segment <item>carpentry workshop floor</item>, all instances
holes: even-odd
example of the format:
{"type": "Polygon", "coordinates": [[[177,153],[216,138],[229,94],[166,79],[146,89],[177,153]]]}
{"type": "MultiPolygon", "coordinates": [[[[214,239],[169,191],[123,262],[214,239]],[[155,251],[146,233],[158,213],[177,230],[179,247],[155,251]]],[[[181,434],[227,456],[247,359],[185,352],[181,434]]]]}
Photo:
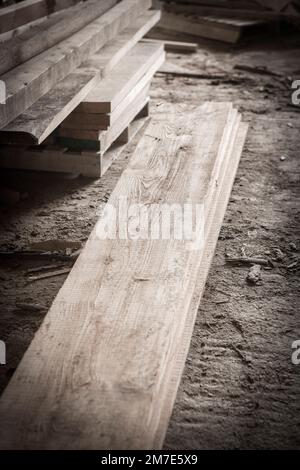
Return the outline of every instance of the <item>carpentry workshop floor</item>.
{"type": "MultiPolygon", "coordinates": [[[[151,90],[151,113],[155,116],[163,102],[181,103],[183,110],[192,108],[207,100],[232,101],[250,125],[247,139],[196,324],[189,354],[165,444],[167,449],[223,449],[300,448],[300,367],[292,364],[292,343],[300,338],[299,297],[299,259],[300,237],[295,239],[299,222],[299,108],[291,106],[291,85],[289,77],[300,74],[300,41],[290,38],[266,41],[260,46],[250,44],[233,48],[203,41],[197,53],[186,55],[169,53],[161,72],[155,76],[151,90]],[[247,278],[250,265],[233,263],[232,258],[242,257],[259,258],[262,265],[261,278],[251,284],[247,278]]],[[[73,264],[70,256],[88,237],[100,211],[126,165],[139,135],[119,160],[115,162],[102,179],[94,181],[79,177],[23,172],[16,173],[8,171],[1,175],[0,182],[17,190],[21,198],[15,205],[1,209],[0,255],[1,259],[0,323],[1,339],[7,343],[7,365],[0,368],[0,392],[4,389],[67,275],[65,269],[73,264]],[[64,239],[65,258],[14,254],[17,250],[41,249],[45,251],[62,248],[64,239]],[[64,268],[62,275],[37,279],[48,271],[43,267],[50,265],[56,271],[64,268]],[[36,244],[42,241],[52,241],[43,247],[36,244]]]]}

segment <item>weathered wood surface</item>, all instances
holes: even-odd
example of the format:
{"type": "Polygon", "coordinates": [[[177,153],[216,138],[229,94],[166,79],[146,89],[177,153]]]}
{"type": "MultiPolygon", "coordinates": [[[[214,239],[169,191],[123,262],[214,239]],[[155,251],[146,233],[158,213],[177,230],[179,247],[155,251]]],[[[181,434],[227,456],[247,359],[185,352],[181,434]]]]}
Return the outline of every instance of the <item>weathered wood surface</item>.
{"type": "MultiPolygon", "coordinates": [[[[159,19],[159,12],[151,11],[141,16],[130,28],[126,29],[96,54],[92,57],[93,65],[85,63],[60,82],[48,93],[41,98],[12,122],[0,131],[0,143],[26,145],[40,144],[78,105],[101,78],[107,74],[111,69],[112,64],[116,64],[121,59],[123,54],[138,41],[145,31],[149,30],[159,19]]],[[[156,63],[155,67],[159,67],[160,63],[156,63]]],[[[154,73],[154,69],[152,68],[150,73],[154,73]]],[[[161,54],[159,59],[162,60],[161,54]]]]}
{"type": "Polygon", "coordinates": [[[25,0],[20,3],[3,8],[0,9],[0,34],[4,33],[7,31],[15,29],[25,24],[49,15],[55,12],[72,6],[79,2],[79,0],[29,0],[25,0]]]}
{"type": "MultiPolygon", "coordinates": [[[[192,250],[189,241],[168,239],[148,240],[122,237],[104,240],[99,237],[99,224],[93,232],[0,401],[0,448],[42,449],[153,449],[167,424],[164,409],[170,406],[177,384],[172,382],[172,374],[182,348],[181,344],[197,284],[199,269],[204,253],[202,244],[196,243],[192,250]]],[[[129,204],[141,204],[145,209],[158,201],[168,204],[204,204],[205,221],[209,220],[210,209],[219,190],[224,163],[234,148],[239,119],[229,104],[209,103],[187,115],[169,114],[150,124],[108,202],[117,209],[121,198],[127,198],[129,204]]],[[[205,226],[204,239],[208,235],[205,226]]]]}
{"type": "Polygon", "coordinates": [[[147,72],[150,80],[149,69],[152,74],[152,65],[159,59],[163,52],[163,47],[159,44],[146,44],[140,43],[133,47],[131,51],[127,54],[99,84],[93,88],[76,110],[76,112],[83,113],[112,113],[115,109],[144,76],[147,72]]]}
{"type": "Polygon", "coordinates": [[[41,25],[34,26],[29,30],[8,41],[1,46],[0,53],[0,75],[25,62],[33,57],[57,44],[75,33],[106,12],[115,5],[117,0],[103,0],[100,2],[97,0],[88,0],[87,2],[81,3],[72,8],[66,9],[59,14],[49,18],[41,25]]]}
{"type": "Polygon", "coordinates": [[[6,84],[7,95],[6,104],[0,107],[0,129],[12,121],[45,94],[83,62],[94,54],[107,42],[115,38],[118,33],[127,27],[151,5],[151,0],[123,0],[99,18],[68,38],[61,42],[59,46],[54,46],[0,77],[6,84]]]}

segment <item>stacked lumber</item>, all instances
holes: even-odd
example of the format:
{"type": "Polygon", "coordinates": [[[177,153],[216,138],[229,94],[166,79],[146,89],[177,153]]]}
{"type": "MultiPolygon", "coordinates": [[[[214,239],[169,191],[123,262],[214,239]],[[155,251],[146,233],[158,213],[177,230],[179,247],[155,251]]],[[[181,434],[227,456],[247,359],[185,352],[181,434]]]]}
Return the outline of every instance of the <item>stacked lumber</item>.
{"type": "Polygon", "coordinates": [[[0,401],[0,448],[6,449],[157,449],[162,446],[186,357],[197,312],[246,135],[247,127],[229,103],[206,103],[188,113],[169,105],[149,124],[109,200],[104,212],[14,375],[0,401]],[[175,221],[167,238],[158,220],[169,222],[157,213],[157,206],[189,211],[197,219],[193,237],[186,228],[175,236],[175,221]]]}
{"type": "Polygon", "coordinates": [[[259,19],[263,20],[268,19],[299,19],[300,13],[300,0],[210,0],[164,0],[166,7],[169,11],[189,14],[206,15],[217,15],[221,17],[253,19],[259,19]]]}
{"type": "Polygon", "coordinates": [[[165,55],[163,45],[159,44],[146,44],[140,43],[135,46],[119,63],[86,97],[68,118],[63,122],[58,131],[61,143],[70,148],[87,148],[100,151],[102,155],[107,149],[146,105],[149,98],[149,88],[153,76],[163,63],[165,55]]]}
{"type": "MultiPolygon", "coordinates": [[[[2,43],[0,53],[0,79],[6,88],[6,99],[5,104],[0,105],[0,166],[5,167],[10,159],[10,167],[21,167],[13,162],[17,159],[16,152],[22,155],[22,168],[32,168],[32,152],[29,148],[30,162],[26,163],[29,147],[40,145],[66,120],[63,130],[75,119],[82,118],[79,104],[90,94],[95,97],[99,86],[102,91],[102,100],[110,101],[111,92],[108,85],[113,73],[120,73],[119,61],[123,64],[123,72],[127,60],[132,60],[134,55],[142,54],[140,49],[131,50],[160,19],[160,11],[149,10],[152,0],[88,0],[84,2],[57,2],[54,12],[45,17],[40,17],[45,10],[45,2],[38,0],[26,1],[22,5],[34,8],[32,15],[27,21],[38,17],[29,28],[16,33],[2,43]],[[15,146],[21,146],[21,151],[17,150],[15,146]],[[102,82],[106,83],[105,88],[101,86],[102,82]],[[74,115],[67,117],[74,111],[74,115]]],[[[117,109],[104,113],[100,118],[98,129],[110,131],[111,139],[105,150],[113,143],[112,136],[117,139],[146,105],[146,100],[141,104],[142,96],[136,96],[139,83],[132,81],[132,85],[123,83],[123,104],[117,109]],[[131,120],[119,126],[118,132],[111,131],[121,116],[132,107],[131,120]],[[139,98],[139,103],[133,101],[139,98]]],[[[144,74],[140,73],[140,80],[146,86],[163,60],[163,51],[144,46],[143,59],[150,64],[149,69],[143,68],[148,80],[147,84],[143,82],[144,74]],[[151,58],[156,57],[153,64],[147,55],[151,58]]],[[[89,122],[89,127],[74,126],[79,131],[93,130],[90,125],[93,116],[85,114],[82,122],[89,122]]],[[[11,7],[2,8],[0,18],[6,14],[11,7]]],[[[47,170],[47,165],[41,165],[41,170],[47,170]]]]}

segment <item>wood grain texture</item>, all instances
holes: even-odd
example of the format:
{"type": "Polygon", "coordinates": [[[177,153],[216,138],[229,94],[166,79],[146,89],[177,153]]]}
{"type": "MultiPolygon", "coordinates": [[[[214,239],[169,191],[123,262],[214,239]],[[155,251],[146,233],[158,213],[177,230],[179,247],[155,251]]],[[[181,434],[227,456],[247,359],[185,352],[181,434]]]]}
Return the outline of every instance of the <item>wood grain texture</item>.
{"type": "Polygon", "coordinates": [[[55,12],[72,6],[79,2],[79,0],[25,0],[26,1],[0,9],[0,34],[4,33],[7,31],[18,28],[18,27],[42,17],[47,16],[55,12]]]}
{"type": "Polygon", "coordinates": [[[80,140],[89,141],[93,145],[93,149],[96,149],[103,154],[120,135],[130,123],[145,106],[149,99],[148,94],[149,85],[147,88],[142,90],[138,95],[131,103],[130,107],[126,109],[115,124],[106,130],[101,130],[97,129],[93,130],[85,129],[70,129],[60,126],[58,130],[58,135],[62,144],[77,148],[82,148],[82,145],[86,145],[86,142],[80,142],[80,140]],[[67,138],[68,140],[64,140],[61,138],[67,138]]]}
{"type": "Polygon", "coordinates": [[[123,0],[102,16],[60,43],[59,46],[54,46],[0,77],[6,84],[7,95],[6,104],[0,107],[0,128],[2,128],[22,113],[63,79],[84,61],[94,54],[107,42],[115,38],[118,33],[129,25],[151,5],[151,0],[123,0]]]}
{"type": "MultiPolygon", "coordinates": [[[[203,253],[202,246],[191,251],[187,242],[179,240],[100,240],[95,229],[45,319],[0,401],[1,430],[0,428],[0,448],[99,449],[147,449],[155,447],[166,400],[170,394],[171,372],[174,368],[194,294],[203,253]]],[[[233,148],[239,120],[229,104],[209,103],[187,115],[169,114],[150,124],[108,202],[117,207],[120,197],[127,196],[131,203],[139,203],[146,207],[156,202],[185,204],[205,204],[205,219],[208,219],[211,204],[219,190],[218,182],[227,155],[233,148]]]]}
{"type": "Polygon", "coordinates": [[[133,121],[127,128],[128,132],[126,141],[117,142],[102,156],[99,152],[85,151],[73,151],[58,146],[48,145],[44,147],[30,147],[26,149],[14,146],[4,146],[0,147],[0,168],[4,168],[66,173],[80,174],[85,177],[98,178],[104,174],[115,160],[119,157],[129,143],[147,122],[147,119],[142,117],[133,121]]]}
{"type": "MultiPolygon", "coordinates": [[[[127,52],[128,47],[134,44],[144,32],[146,28],[150,29],[155,21],[159,21],[159,14],[153,11],[139,17],[136,25],[126,30],[111,41],[109,45],[105,46],[103,55],[100,60],[101,53],[93,55],[93,67],[89,67],[85,64],[78,68],[55,86],[52,90],[41,98],[23,113],[0,131],[0,143],[7,144],[29,145],[40,144],[77,106],[94,87],[100,80],[111,68],[111,64],[116,62],[122,58],[122,54],[127,52]]],[[[150,75],[153,74],[160,65],[160,62],[156,61],[150,70],[150,75]]],[[[159,60],[162,60],[161,49],[160,54],[159,60]]],[[[119,110],[118,116],[121,115],[122,110],[119,110]]],[[[156,58],[154,53],[152,59],[156,58]]]]}
{"type": "Polygon", "coordinates": [[[148,38],[143,38],[140,42],[163,44],[166,51],[182,52],[191,53],[196,51],[198,47],[197,43],[189,42],[175,41],[155,39],[150,37],[148,38]]]}
{"type": "Polygon", "coordinates": [[[89,0],[83,3],[80,3],[75,7],[63,10],[59,15],[54,15],[54,17],[50,17],[41,25],[34,26],[29,30],[15,37],[3,44],[0,50],[0,75],[23,63],[42,52],[67,38],[81,29],[114,6],[117,0],[103,0],[100,2],[97,0],[89,0]]]}
{"type": "Polygon", "coordinates": [[[163,46],[160,44],[144,44],[140,43],[133,47],[130,52],[123,57],[123,58],[99,84],[93,88],[76,110],[79,113],[112,113],[115,109],[129,93],[139,82],[147,72],[150,81],[152,75],[156,72],[158,66],[152,67],[163,54],[163,46]]]}

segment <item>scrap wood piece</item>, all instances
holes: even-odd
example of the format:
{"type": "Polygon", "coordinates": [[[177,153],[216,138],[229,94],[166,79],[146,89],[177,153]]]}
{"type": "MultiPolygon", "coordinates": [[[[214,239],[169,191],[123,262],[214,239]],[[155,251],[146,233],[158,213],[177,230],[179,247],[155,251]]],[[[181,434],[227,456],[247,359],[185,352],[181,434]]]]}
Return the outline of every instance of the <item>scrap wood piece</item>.
{"type": "Polygon", "coordinates": [[[196,51],[198,47],[197,43],[190,42],[174,41],[163,39],[156,39],[149,37],[142,39],[142,42],[153,43],[158,43],[163,44],[166,51],[191,53],[196,51]]]}
{"type": "Polygon", "coordinates": [[[51,271],[44,273],[36,275],[28,276],[27,280],[30,282],[38,281],[39,280],[46,279],[63,275],[68,274],[71,270],[71,268],[63,268],[53,271],[51,271]]]}
{"type": "Polygon", "coordinates": [[[122,30],[127,27],[150,6],[152,0],[124,0],[66,40],[61,42],[59,47],[54,46],[8,72],[0,77],[6,83],[6,103],[0,106],[0,129],[6,125],[22,113],[68,75],[85,60],[92,56],[106,43],[114,38],[122,30]]]}
{"type": "Polygon", "coordinates": [[[27,31],[9,40],[2,45],[0,51],[0,75],[23,63],[42,52],[48,49],[74,34],[94,20],[106,12],[116,4],[117,0],[103,0],[100,2],[97,0],[88,0],[83,3],[81,2],[73,8],[68,8],[64,10],[58,15],[51,16],[41,25],[34,26],[27,31]]]}
{"type": "Polygon", "coordinates": [[[79,2],[79,0],[57,0],[53,1],[45,0],[25,0],[23,1],[0,9],[0,34],[4,33],[7,31],[15,29],[25,24],[46,16],[58,11],[72,6],[79,2]]]}
{"type": "MultiPolygon", "coordinates": [[[[57,297],[0,401],[0,413],[1,419],[0,448],[103,449],[157,449],[158,436],[164,435],[177,388],[172,376],[182,349],[182,340],[194,295],[199,269],[203,256],[202,243],[194,245],[203,227],[200,223],[195,240],[162,240],[107,238],[97,237],[106,223],[105,219],[93,231],[82,253],[57,297]]],[[[203,204],[204,219],[210,227],[211,210],[218,207],[220,188],[225,182],[230,193],[224,172],[232,176],[237,165],[227,160],[233,152],[239,127],[239,117],[229,104],[209,103],[186,116],[170,114],[151,123],[136,149],[109,200],[110,207],[117,208],[121,198],[127,197],[128,204],[141,204],[145,209],[158,200],[168,204],[203,204]]],[[[209,241],[207,229],[205,224],[204,238],[209,241]]]]}
{"type": "MultiPolygon", "coordinates": [[[[126,29],[106,46],[91,58],[92,63],[84,63],[69,75],[12,122],[0,131],[0,143],[7,144],[26,145],[28,146],[42,143],[51,133],[79,104],[100,80],[100,77],[104,76],[111,70],[112,64],[116,66],[118,62],[122,57],[155,23],[159,21],[160,16],[160,12],[156,11],[152,11],[140,16],[131,27],[126,29]]],[[[151,71],[157,66],[154,64],[151,71]]]]}

